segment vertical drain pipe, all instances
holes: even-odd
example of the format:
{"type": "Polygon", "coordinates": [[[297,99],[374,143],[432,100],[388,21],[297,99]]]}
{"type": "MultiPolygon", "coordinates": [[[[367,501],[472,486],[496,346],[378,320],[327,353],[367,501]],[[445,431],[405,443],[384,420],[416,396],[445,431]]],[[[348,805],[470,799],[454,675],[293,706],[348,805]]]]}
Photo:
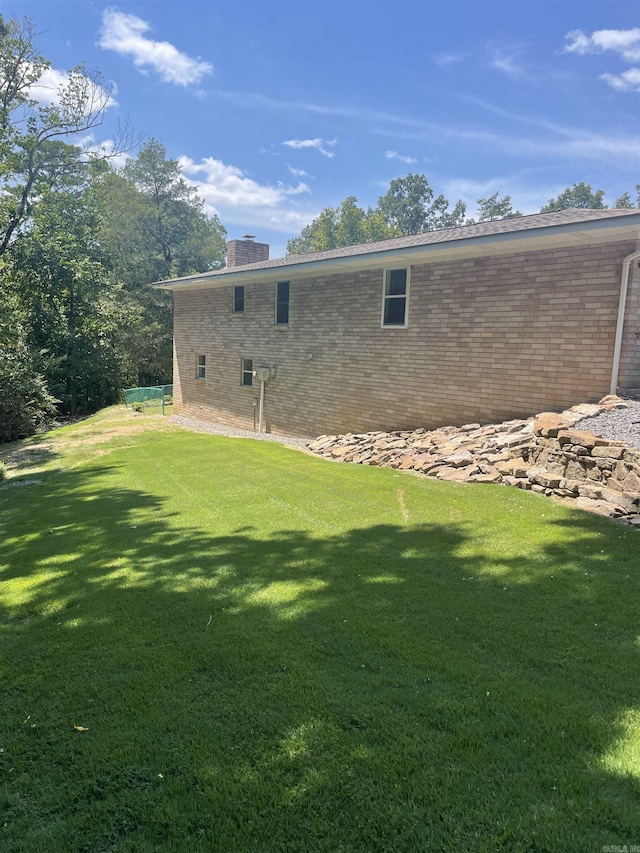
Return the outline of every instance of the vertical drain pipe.
{"type": "Polygon", "coordinates": [[[630,254],[624,259],[622,269],[618,314],[614,347],[610,394],[616,395],[618,389],[619,371],[622,345],[624,321],[625,317],[627,298],[629,276],[631,264],[635,259],[640,258],[640,250],[630,254]]]}
{"type": "Polygon", "coordinates": [[[258,432],[262,434],[263,428],[263,416],[264,406],[265,384],[265,380],[261,377],[259,408],[259,425],[258,432]]]}

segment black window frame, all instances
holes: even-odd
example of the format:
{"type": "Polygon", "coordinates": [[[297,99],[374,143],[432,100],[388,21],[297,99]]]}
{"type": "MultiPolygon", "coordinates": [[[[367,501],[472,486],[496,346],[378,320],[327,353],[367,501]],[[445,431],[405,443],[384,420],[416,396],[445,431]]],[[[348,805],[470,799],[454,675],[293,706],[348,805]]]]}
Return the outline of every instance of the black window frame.
{"type": "Polygon", "coordinates": [[[289,324],[290,283],[289,281],[278,281],[276,287],[275,323],[274,324],[284,326],[289,324]]]}
{"type": "Polygon", "coordinates": [[[245,285],[235,285],[233,288],[233,313],[238,314],[244,313],[245,307],[245,285]]]}

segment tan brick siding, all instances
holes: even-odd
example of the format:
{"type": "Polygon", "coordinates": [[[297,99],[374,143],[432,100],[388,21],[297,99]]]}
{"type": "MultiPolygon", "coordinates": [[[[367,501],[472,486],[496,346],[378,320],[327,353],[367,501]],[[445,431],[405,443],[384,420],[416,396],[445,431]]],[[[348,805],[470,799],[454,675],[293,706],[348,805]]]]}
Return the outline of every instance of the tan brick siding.
{"type": "Polygon", "coordinates": [[[242,357],[253,358],[254,367],[264,364],[276,368],[276,378],[266,385],[265,424],[268,431],[306,435],[328,432],[439,426],[446,423],[487,422],[570,406],[574,402],[598,399],[609,391],[622,258],[635,249],[632,243],[614,243],[419,265],[411,268],[408,325],[406,329],[381,328],[383,269],[291,281],[289,327],[274,326],[276,284],[245,284],[245,313],[232,315],[232,287],[175,293],[175,412],[247,427],[253,426],[253,401],[260,389],[240,387],[242,357]],[[207,377],[196,381],[197,354],[207,356],[207,377]]]}
{"type": "MultiPolygon", "coordinates": [[[[640,394],[640,259],[635,259],[631,264],[630,269],[622,351],[621,356],[619,378],[619,393],[632,392],[640,394]]],[[[640,240],[635,247],[636,251],[640,250],[640,240]]]]}

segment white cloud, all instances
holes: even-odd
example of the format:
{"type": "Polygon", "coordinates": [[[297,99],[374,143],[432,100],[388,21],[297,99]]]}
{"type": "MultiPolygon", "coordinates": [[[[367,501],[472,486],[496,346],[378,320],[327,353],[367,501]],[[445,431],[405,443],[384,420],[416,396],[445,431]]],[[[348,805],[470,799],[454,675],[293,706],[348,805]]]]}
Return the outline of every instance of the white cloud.
{"type": "Polygon", "coordinates": [[[385,153],[385,157],[388,159],[396,159],[406,164],[413,164],[417,162],[417,158],[405,155],[400,155],[397,151],[393,150],[387,150],[385,153]]]}
{"type": "Polygon", "coordinates": [[[510,155],[523,154],[536,157],[553,157],[565,161],[577,156],[599,161],[607,160],[613,154],[637,161],[640,150],[640,137],[613,132],[597,134],[576,127],[560,125],[536,115],[518,114],[490,104],[478,98],[459,94],[466,101],[509,121],[535,128],[535,135],[528,131],[522,136],[470,126],[470,119],[465,126],[434,122],[421,118],[390,113],[367,108],[324,105],[279,100],[256,93],[215,91],[216,96],[253,108],[258,107],[300,111],[345,117],[365,123],[370,127],[370,132],[391,138],[442,144],[444,140],[461,140],[510,155]]]}
{"type": "Polygon", "coordinates": [[[199,194],[204,200],[208,214],[218,214],[224,224],[232,224],[255,230],[261,228],[287,233],[298,232],[317,215],[316,211],[301,209],[294,197],[310,192],[309,186],[301,182],[294,186],[261,184],[251,178],[241,169],[210,157],[197,162],[183,155],[179,161],[186,180],[198,189],[199,194]]]}
{"type": "MultiPolygon", "coordinates": [[[[59,104],[59,94],[61,87],[67,87],[70,75],[67,71],[50,68],[43,73],[35,84],[30,87],[29,96],[45,107],[59,104]]],[[[95,82],[91,82],[87,96],[97,104],[106,100],[106,107],[112,107],[118,104],[109,91],[95,82]]]]}
{"type": "Polygon", "coordinates": [[[150,29],[150,24],[137,16],[120,12],[110,8],[104,11],[99,46],[133,58],[134,64],[145,74],[147,68],[151,68],[159,74],[161,80],[183,86],[200,82],[204,76],[213,73],[213,68],[210,63],[193,58],[180,51],[170,43],[156,41],[144,36],[150,29]]]}
{"type": "Polygon", "coordinates": [[[586,35],[582,30],[575,30],[565,34],[565,40],[568,42],[565,46],[563,52],[572,52],[580,54],[595,52],[595,47],[592,42],[592,39],[586,35]]]}
{"type": "Polygon", "coordinates": [[[619,75],[615,75],[606,73],[599,76],[614,88],[620,91],[636,91],[640,92],[640,68],[630,68],[619,75]]]}
{"type": "Polygon", "coordinates": [[[502,178],[498,179],[494,178],[482,181],[480,180],[461,178],[457,178],[447,181],[444,186],[447,196],[454,197],[460,196],[469,197],[477,197],[485,194],[491,194],[502,187],[506,179],[502,178]]]}
{"type": "Polygon", "coordinates": [[[558,161],[570,161],[577,157],[591,160],[608,162],[614,156],[631,160],[636,164],[640,155],[640,136],[594,134],[569,128],[563,133],[558,132],[562,138],[558,139],[548,136],[517,136],[504,133],[495,134],[472,131],[466,132],[456,128],[443,127],[438,132],[430,131],[419,132],[389,131],[380,130],[375,132],[394,138],[418,140],[433,143],[442,142],[443,139],[459,139],[466,140],[502,153],[507,156],[523,155],[534,158],[552,158],[558,161]]]}
{"type": "MultiPolygon", "coordinates": [[[[564,37],[569,42],[565,47],[564,51],[583,55],[612,51],[628,63],[640,63],[640,28],[633,28],[628,30],[604,30],[594,31],[590,36],[579,30],[572,31],[564,37]]],[[[618,75],[610,73],[601,74],[600,78],[618,91],[640,91],[640,68],[635,67],[627,70],[618,75]]]]}
{"type": "Polygon", "coordinates": [[[327,150],[327,148],[335,146],[337,139],[327,140],[319,138],[301,140],[295,139],[284,141],[282,144],[294,149],[299,149],[312,148],[317,150],[325,156],[331,158],[335,156],[335,152],[327,150]]]}
{"type": "Polygon", "coordinates": [[[308,172],[303,169],[299,169],[292,166],[288,164],[286,164],[289,171],[294,177],[302,178],[305,177],[313,177],[308,172]]]}
{"type": "Polygon", "coordinates": [[[278,181],[276,185],[277,188],[282,190],[286,196],[290,196],[302,194],[307,193],[311,193],[311,190],[309,186],[303,182],[299,181],[295,187],[290,187],[286,186],[282,181],[278,181]]]}
{"type": "Polygon", "coordinates": [[[458,62],[462,61],[465,57],[464,53],[446,53],[442,54],[434,55],[434,61],[441,67],[446,67],[458,62]]]}
{"type": "MultiPolygon", "coordinates": [[[[396,123],[411,126],[425,126],[425,120],[403,116],[374,109],[349,106],[322,105],[306,102],[282,100],[254,92],[243,92],[216,90],[210,94],[218,98],[252,109],[256,107],[294,112],[302,111],[314,114],[334,116],[368,123],[376,121],[396,123]]],[[[291,140],[286,143],[292,147],[315,147],[309,143],[316,143],[316,140],[291,140]],[[303,145],[291,145],[291,143],[306,143],[303,145]]],[[[336,144],[337,138],[329,142],[325,140],[325,144],[336,144]]]]}
{"type": "Polygon", "coordinates": [[[29,92],[30,96],[41,104],[46,106],[50,106],[58,103],[58,93],[59,87],[67,84],[69,79],[69,72],[48,68],[42,75],[36,83],[31,87],[29,92]]]}
{"type": "Polygon", "coordinates": [[[600,53],[606,51],[612,51],[618,54],[626,61],[630,63],[640,62],[640,27],[626,30],[601,30],[595,31],[589,36],[581,30],[575,30],[566,34],[565,38],[568,42],[563,51],[581,54],[600,53]]]}
{"type": "Polygon", "coordinates": [[[491,67],[501,72],[514,79],[520,79],[525,76],[525,72],[521,65],[516,60],[514,54],[506,51],[496,50],[490,62],[491,67]]]}
{"type": "Polygon", "coordinates": [[[108,139],[101,141],[97,140],[91,133],[76,142],[81,149],[88,160],[92,155],[96,155],[102,158],[107,158],[112,166],[120,170],[131,157],[129,153],[122,151],[116,152],[116,146],[114,140],[108,139]]]}
{"type": "Polygon", "coordinates": [[[640,136],[609,136],[598,134],[576,132],[575,136],[562,142],[552,143],[548,145],[542,145],[544,154],[555,157],[563,156],[569,159],[574,156],[607,161],[611,156],[628,157],[637,160],[640,155],[640,136]]]}
{"type": "Polygon", "coordinates": [[[570,159],[575,156],[598,160],[607,160],[613,155],[637,160],[640,153],[640,137],[613,133],[595,133],[568,125],[559,124],[535,115],[520,114],[494,105],[476,97],[466,97],[467,101],[488,112],[506,119],[512,122],[535,128],[537,132],[535,135],[527,134],[525,138],[506,134],[496,134],[489,144],[509,153],[525,154],[529,156],[550,156],[562,159],[570,159]]]}

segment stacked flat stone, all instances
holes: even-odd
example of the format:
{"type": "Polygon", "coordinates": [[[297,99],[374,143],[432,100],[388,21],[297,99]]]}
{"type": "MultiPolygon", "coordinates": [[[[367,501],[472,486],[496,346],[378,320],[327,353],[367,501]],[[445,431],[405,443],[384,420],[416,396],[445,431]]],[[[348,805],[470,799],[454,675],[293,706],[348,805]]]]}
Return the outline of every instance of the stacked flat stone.
{"type": "Polygon", "coordinates": [[[308,448],[316,454],[339,461],[392,468],[461,483],[500,483],[547,495],[576,507],[623,521],[640,528],[640,452],[619,440],[610,440],[576,427],[579,421],[629,404],[617,397],[608,395],[597,404],[579,404],[560,414],[547,412],[525,420],[514,420],[492,425],[467,424],[460,427],[448,426],[437,429],[320,436],[308,448]]]}

